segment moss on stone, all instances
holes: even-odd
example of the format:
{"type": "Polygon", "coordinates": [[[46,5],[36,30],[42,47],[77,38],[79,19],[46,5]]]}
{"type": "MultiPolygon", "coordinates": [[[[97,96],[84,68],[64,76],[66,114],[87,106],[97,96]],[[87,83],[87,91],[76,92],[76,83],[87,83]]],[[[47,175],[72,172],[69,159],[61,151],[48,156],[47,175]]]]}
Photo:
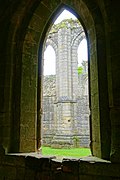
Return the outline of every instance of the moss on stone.
{"type": "Polygon", "coordinates": [[[82,25],[81,24],[78,19],[74,20],[72,18],[70,19],[66,19],[57,24],[54,24],[51,29],[49,33],[53,33],[58,32],[59,29],[71,27],[71,29],[76,28],[76,26],[80,25],[78,26],[82,25]]]}

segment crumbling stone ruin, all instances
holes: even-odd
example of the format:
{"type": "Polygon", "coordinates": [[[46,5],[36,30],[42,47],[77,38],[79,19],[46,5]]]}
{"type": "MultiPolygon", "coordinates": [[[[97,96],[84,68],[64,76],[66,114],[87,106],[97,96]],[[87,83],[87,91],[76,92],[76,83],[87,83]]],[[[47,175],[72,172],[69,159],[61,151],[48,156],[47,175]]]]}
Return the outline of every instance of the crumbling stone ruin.
{"type": "Polygon", "coordinates": [[[85,34],[82,26],[78,20],[67,19],[69,20],[64,20],[60,23],[53,26],[50,31],[47,37],[45,49],[49,44],[54,48],[56,55],[56,75],[44,76],[43,89],[43,119],[42,123],[43,127],[42,134],[42,141],[43,145],[60,148],[61,147],[89,147],[89,106],[88,83],[88,65],[87,61],[82,61],[82,72],[78,74],[78,52],[77,54],[78,47],[81,41],[85,38],[85,34]]]}
{"type": "Polygon", "coordinates": [[[120,77],[120,1],[108,0],[21,0],[13,0],[9,1],[5,0],[0,2],[0,180],[75,180],[120,180],[120,77]],[[90,141],[92,153],[92,157],[87,157],[75,159],[65,157],[60,161],[54,157],[48,157],[44,156],[38,151],[41,146],[41,121],[42,111],[41,104],[43,100],[41,96],[42,88],[42,61],[43,63],[42,53],[44,49],[44,42],[46,34],[56,18],[65,8],[74,13],[82,23],[85,29],[88,45],[89,92],[90,116],[90,141]]]}

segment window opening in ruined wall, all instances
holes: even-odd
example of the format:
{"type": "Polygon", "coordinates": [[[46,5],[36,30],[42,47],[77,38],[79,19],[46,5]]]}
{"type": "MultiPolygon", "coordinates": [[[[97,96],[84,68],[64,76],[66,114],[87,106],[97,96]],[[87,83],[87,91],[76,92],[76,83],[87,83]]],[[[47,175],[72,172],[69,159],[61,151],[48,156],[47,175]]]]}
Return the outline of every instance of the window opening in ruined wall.
{"type": "Polygon", "coordinates": [[[89,147],[90,140],[89,123],[89,104],[88,81],[88,72],[87,49],[87,42],[84,30],[78,19],[72,14],[68,10],[64,10],[59,16],[47,34],[44,44],[43,71],[43,100],[42,107],[43,105],[42,126],[42,146],[49,146],[55,148],[68,148],[85,147],[89,147]],[[68,14],[71,14],[69,17],[68,19],[68,14]],[[65,12],[67,15],[66,17],[65,12]],[[63,16],[64,18],[60,17],[63,16]]]}

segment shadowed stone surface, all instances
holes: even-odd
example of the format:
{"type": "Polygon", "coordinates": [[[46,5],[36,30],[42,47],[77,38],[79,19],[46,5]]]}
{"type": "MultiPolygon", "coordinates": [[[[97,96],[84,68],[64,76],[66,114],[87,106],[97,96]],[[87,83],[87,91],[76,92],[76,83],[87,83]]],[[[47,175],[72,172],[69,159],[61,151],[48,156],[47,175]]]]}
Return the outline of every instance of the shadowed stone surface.
{"type": "Polygon", "coordinates": [[[95,180],[120,180],[120,103],[120,18],[120,1],[104,0],[49,0],[14,0],[9,1],[5,0],[0,2],[0,143],[2,146],[0,156],[0,180],[57,180],[66,179],[95,180]],[[72,163],[68,160],[64,164],[55,160],[48,159],[34,160],[36,157],[30,157],[30,161],[25,156],[13,155],[4,155],[4,153],[10,152],[14,153],[17,152],[34,152],[40,148],[41,135],[40,131],[41,123],[41,105],[42,99],[40,98],[42,89],[42,54],[43,46],[46,34],[53,21],[64,8],[67,8],[77,15],[80,19],[85,29],[88,41],[89,58],[88,65],[90,80],[89,84],[90,90],[90,134],[92,154],[100,158],[108,160],[107,162],[103,161],[95,162],[93,157],[91,161],[81,160],[75,161],[76,171],[74,168],[74,159],[72,163]],[[34,166],[31,165],[33,161],[34,166]]]}

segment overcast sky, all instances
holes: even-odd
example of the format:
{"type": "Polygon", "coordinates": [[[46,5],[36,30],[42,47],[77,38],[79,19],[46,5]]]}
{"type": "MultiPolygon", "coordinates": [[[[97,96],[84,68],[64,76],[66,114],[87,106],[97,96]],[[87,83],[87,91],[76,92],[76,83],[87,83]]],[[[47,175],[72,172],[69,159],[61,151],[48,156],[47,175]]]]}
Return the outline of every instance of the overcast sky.
{"type": "Polygon", "coordinates": [[[77,19],[73,14],[66,10],[64,10],[55,21],[54,24],[58,24],[59,23],[63,20],[66,19],[70,19],[71,18],[75,20],[76,19],[77,19]]]}
{"type": "MultiPolygon", "coordinates": [[[[55,65],[56,58],[55,57],[55,53],[52,47],[50,46],[49,45],[46,49],[46,51],[44,53],[44,75],[48,75],[57,73],[55,71],[56,68],[55,65]]],[[[82,61],[83,60],[87,60],[88,58],[87,47],[87,43],[85,39],[80,43],[80,44],[78,48],[78,66],[80,66],[82,61]]],[[[56,20],[54,23],[56,24],[61,22],[64,19],[68,19],[72,18],[73,19],[78,19],[75,16],[68,11],[66,10],[64,10],[56,20]]]]}

